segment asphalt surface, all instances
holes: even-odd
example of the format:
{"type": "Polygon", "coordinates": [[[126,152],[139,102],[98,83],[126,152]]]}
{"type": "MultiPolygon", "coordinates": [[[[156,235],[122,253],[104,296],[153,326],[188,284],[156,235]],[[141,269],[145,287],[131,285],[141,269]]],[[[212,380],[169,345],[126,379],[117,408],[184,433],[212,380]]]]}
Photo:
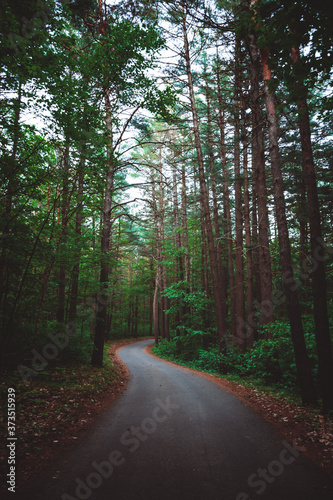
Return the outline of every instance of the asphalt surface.
{"type": "Polygon", "coordinates": [[[189,500],[333,500],[333,480],[306,459],[298,448],[287,442],[275,429],[241,401],[208,378],[151,357],[143,349],[153,341],[149,340],[132,344],[121,349],[118,354],[130,371],[130,378],[126,390],[104,413],[97,418],[89,433],[85,436],[47,471],[22,491],[8,497],[29,500],[189,500]]]}

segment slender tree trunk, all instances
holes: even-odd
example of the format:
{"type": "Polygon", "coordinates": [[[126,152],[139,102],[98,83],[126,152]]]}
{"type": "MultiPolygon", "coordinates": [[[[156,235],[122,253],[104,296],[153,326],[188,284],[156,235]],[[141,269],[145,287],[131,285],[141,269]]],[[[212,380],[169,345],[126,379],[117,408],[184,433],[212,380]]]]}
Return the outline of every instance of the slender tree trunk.
{"type": "Polygon", "coordinates": [[[177,276],[176,281],[184,281],[184,272],[183,257],[181,253],[181,246],[182,248],[181,239],[181,234],[180,229],[181,227],[179,219],[178,191],[177,186],[178,181],[177,176],[177,171],[175,166],[173,163],[172,167],[173,183],[173,204],[174,220],[175,242],[175,246],[177,254],[177,276]]]}
{"type": "MultiPolygon", "coordinates": [[[[181,236],[181,229],[179,217],[179,211],[178,194],[177,183],[178,181],[177,176],[177,172],[174,162],[172,165],[173,187],[172,186],[173,196],[173,205],[174,227],[174,244],[176,252],[176,261],[174,281],[176,283],[184,280],[184,273],[183,256],[181,252],[182,245],[181,236]]],[[[182,311],[177,311],[175,315],[175,320],[177,325],[182,323],[182,311]]],[[[167,298],[168,304],[169,309],[169,301],[167,298]]]]}
{"type": "MultiPolygon", "coordinates": [[[[153,289],[154,285],[153,282],[150,282],[150,288],[151,292],[149,298],[149,336],[152,337],[153,333],[153,289]]],[[[151,254],[150,261],[150,270],[152,276],[153,270],[153,258],[151,254]]],[[[158,340],[158,335],[157,338],[158,340]]]]}
{"type": "Polygon", "coordinates": [[[75,233],[76,233],[75,240],[75,262],[72,269],[72,281],[70,301],[69,312],[69,321],[75,321],[78,301],[79,281],[80,265],[80,261],[81,251],[80,244],[82,227],[83,213],[83,203],[84,181],[84,156],[82,153],[79,165],[78,180],[78,206],[76,214],[75,233]]]}
{"type": "Polygon", "coordinates": [[[159,339],[159,314],[158,299],[159,283],[160,273],[158,265],[156,271],[155,288],[153,302],[153,316],[154,332],[155,344],[158,345],[159,339]]]}
{"type": "Polygon", "coordinates": [[[189,247],[188,238],[187,215],[187,208],[186,185],[186,177],[185,164],[185,160],[183,160],[182,165],[182,199],[181,203],[182,217],[183,239],[184,248],[185,266],[185,279],[188,284],[190,283],[190,270],[189,247]]]}
{"type": "MultiPolygon", "coordinates": [[[[258,229],[257,206],[257,196],[255,191],[255,187],[257,184],[255,180],[256,170],[253,164],[254,160],[253,153],[252,156],[252,212],[252,244],[253,252],[252,250],[253,258],[253,304],[261,304],[261,286],[260,279],[259,256],[259,246],[258,229]]],[[[249,321],[249,315],[248,320],[251,325],[254,329],[254,336],[256,340],[258,336],[257,333],[258,321],[254,319],[249,321]]]]}
{"type": "Polygon", "coordinates": [[[245,351],[246,345],[243,336],[244,315],[245,311],[244,296],[244,273],[243,250],[243,210],[242,187],[242,181],[240,169],[240,120],[239,113],[240,109],[239,94],[240,83],[239,41],[237,38],[235,53],[235,87],[234,134],[234,161],[235,183],[235,232],[236,236],[235,240],[236,248],[235,264],[236,274],[236,307],[237,327],[234,333],[234,339],[241,351],[245,351]]]}
{"type": "Polygon", "coordinates": [[[166,338],[165,327],[165,323],[164,302],[164,298],[161,293],[163,289],[163,273],[161,267],[159,269],[160,276],[159,277],[159,284],[160,290],[159,288],[160,296],[159,304],[160,310],[160,319],[159,326],[161,338],[164,339],[166,338]]]}
{"type": "MultiPolygon", "coordinates": [[[[99,298],[97,309],[93,351],[92,356],[92,365],[97,366],[102,366],[103,360],[104,345],[106,333],[106,325],[108,296],[109,266],[109,257],[111,228],[112,224],[111,217],[112,201],[114,185],[115,167],[115,162],[113,150],[112,115],[109,89],[103,84],[103,89],[105,109],[105,119],[107,142],[106,148],[107,158],[107,168],[106,183],[104,197],[104,205],[101,224],[102,226],[100,275],[99,281],[100,285],[99,298]]],[[[99,1],[100,30],[103,38],[106,33],[106,22],[103,11],[102,0],[99,1]]]]}
{"type": "MultiPolygon", "coordinates": [[[[158,338],[160,334],[163,339],[164,337],[164,319],[162,314],[159,322],[159,292],[163,286],[162,281],[161,261],[162,259],[161,255],[162,251],[161,242],[161,216],[160,211],[157,206],[157,198],[155,188],[155,181],[153,173],[151,172],[152,200],[152,206],[154,219],[155,231],[157,260],[156,267],[155,289],[154,293],[153,306],[153,317],[154,329],[155,343],[158,344],[158,338]]],[[[160,311],[163,312],[163,307],[161,303],[160,311]]]]}
{"type": "Polygon", "coordinates": [[[226,322],[227,316],[227,273],[224,264],[223,247],[220,228],[219,212],[218,207],[216,181],[213,149],[212,125],[211,120],[211,114],[210,91],[206,84],[207,117],[208,133],[209,163],[211,179],[213,203],[213,216],[215,235],[218,269],[218,273],[220,292],[224,309],[222,312],[224,320],[224,331],[226,331],[227,326],[226,322]]]}
{"type": "MultiPolygon", "coordinates": [[[[224,235],[224,239],[227,243],[228,265],[229,284],[230,294],[230,305],[231,327],[231,335],[233,336],[236,331],[237,326],[236,321],[236,293],[234,267],[233,244],[231,217],[229,186],[229,177],[227,163],[225,141],[225,124],[223,108],[222,90],[221,86],[220,63],[219,58],[217,58],[217,70],[216,74],[217,78],[218,105],[218,119],[220,135],[221,153],[222,162],[223,182],[224,217],[225,221],[224,235]]],[[[226,277],[227,273],[225,269],[224,274],[226,277]]]]}
{"type": "Polygon", "coordinates": [[[204,289],[207,297],[210,297],[209,285],[207,277],[207,238],[205,221],[204,214],[204,210],[202,200],[200,197],[200,210],[201,218],[200,216],[201,228],[201,287],[203,291],[204,289]]]}
{"type": "Polygon", "coordinates": [[[225,320],[223,316],[223,312],[224,306],[220,291],[218,280],[218,270],[216,250],[214,243],[213,233],[210,215],[210,209],[205,177],[203,157],[199,132],[199,123],[194,93],[189,50],[184,3],[182,1],[182,7],[183,15],[182,19],[184,42],[185,59],[187,72],[188,81],[190,96],[194,136],[198,162],[200,188],[207,234],[208,246],[210,260],[213,288],[215,304],[217,324],[218,338],[221,343],[225,336],[225,332],[224,328],[225,320]]]}
{"type": "Polygon", "coordinates": [[[265,169],[264,142],[262,127],[262,118],[260,102],[260,90],[259,83],[261,79],[260,64],[260,59],[254,35],[250,34],[247,39],[249,52],[251,60],[250,74],[251,88],[252,132],[253,130],[252,145],[253,164],[256,170],[255,177],[256,182],[254,189],[257,195],[258,221],[259,249],[260,294],[261,298],[260,306],[262,311],[261,318],[261,322],[265,324],[272,322],[274,318],[272,308],[268,306],[272,300],[272,280],[271,261],[269,245],[269,221],[267,203],[266,174],[265,169]]]}
{"type": "Polygon", "coordinates": [[[106,318],[107,314],[109,270],[109,254],[111,230],[111,216],[113,189],[114,185],[115,165],[113,156],[112,139],[111,107],[108,89],[104,89],[104,95],[106,115],[106,127],[108,140],[107,149],[107,163],[108,169],[106,179],[106,183],[104,203],[104,207],[102,217],[101,259],[100,276],[100,291],[98,309],[97,307],[95,334],[94,339],[94,347],[92,355],[92,364],[95,366],[102,366],[103,362],[103,355],[105,336],[106,318]]]}
{"type": "Polygon", "coordinates": [[[68,203],[68,199],[69,187],[68,183],[69,169],[69,141],[66,137],[66,143],[63,154],[62,165],[62,185],[61,208],[61,222],[63,238],[59,248],[60,248],[61,261],[60,261],[58,277],[58,297],[57,320],[58,323],[64,323],[65,319],[66,282],[66,263],[64,258],[65,250],[65,244],[68,219],[67,215],[69,210],[68,203]]]}
{"type": "MultiPolygon", "coordinates": [[[[310,123],[306,96],[307,92],[302,80],[296,82],[297,87],[300,91],[300,99],[297,103],[299,115],[299,125],[302,153],[302,163],[308,206],[308,210],[310,230],[310,239],[312,270],[311,276],[313,295],[315,328],[318,359],[318,367],[320,384],[324,410],[333,410],[333,367],[332,348],[330,336],[328,311],[327,308],[327,288],[324,258],[319,255],[319,250],[323,251],[321,247],[322,238],[320,209],[315,168],[312,150],[310,123]]],[[[298,65],[300,61],[300,56],[298,48],[292,48],[292,60],[297,74],[298,65]]]]}
{"type": "Polygon", "coordinates": [[[254,341],[254,329],[251,320],[253,317],[253,282],[252,247],[250,216],[250,202],[249,185],[248,164],[246,128],[245,104],[243,101],[241,112],[241,128],[243,151],[243,175],[244,183],[243,181],[244,193],[244,218],[245,240],[246,268],[246,316],[247,320],[244,324],[245,331],[243,332],[246,337],[248,347],[252,348],[254,341]]]}
{"type": "Polygon", "coordinates": [[[132,303],[130,299],[129,300],[128,306],[127,323],[127,335],[130,335],[131,327],[131,309],[132,303]]]}
{"type": "MultiPolygon", "coordinates": [[[[274,194],[276,216],[280,248],[280,257],[284,283],[287,306],[291,329],[291,335],[294,349],[297,373],[303,401],[304,404],[316,404],[316,394],[304,337],[304,332],[302,323],[301,312],[293,270],[291,252],[286,215],[284,192],[284,188],[278,143],[278,129],[274,99],[273,95],[269,92],[268,83],[272,77],[268,65],[268,59],[269,55],[267,50],[262,49],[261,52],[263,67],[264,87],[264,91],[268,123],[269,143],[274,194]]],[[[273,304],[271,301],[271,306],[273,309],[273,304]]]]}
{"type": "Polygon", "coordinates": [[[134,338],[137,338],[138,336],[138,295],[136,295],[135,300],[135,304],[134,321],[134,338]]]}
{"type": "MultiPolygon", "coordinates": [[[[161,303],[161,334],[163,338],[170,340],[169,327],[169,318],[165,311],[168,309],[168,299],[163,294],[164,289],[167,287],[166,265],[160,265],[161,277],[160,281],[161,303]]],[[[160,224],[160,259],[162,260],[163,256],[165,252],[164,247],[164,217],[165,213],[164,190],[164,180],[162,168],[162,163],[161,150],[160,152],[160,193],[159,202],[160,224]]]]}
{"type": "MultiPolygon", "coordinates": [[[[164,329],[165,337],[168,341],[170,340],[169,321],[169,314],[166,313],[170,306],[168,297],[163,297],[164,317],[164,329]]],[[[163,272],[163,288],[164,290],[167,286],[167,278],[165,266],[162,267],[164,267],[163,272]]]]}
{"type": "Polygon", "coordinates": [[[131,255],[130,259],[129,268],[129,273],[128,288],[129,292],[128,297],[128,309],[127,326],[128,334],[129,336],[131,331],[132,313],[132,294],[133,274],[133,259],[131,255]]]}
{"type": "Polygon", "coordinates": [[[300,260],[300,266],[304,259],[308,254],[307,248],[308,246],[307,215],[306,196],[304,182],[303,181],[297,190],[298,194],[297,206],[298,208],[299,236],[300,260]]]}

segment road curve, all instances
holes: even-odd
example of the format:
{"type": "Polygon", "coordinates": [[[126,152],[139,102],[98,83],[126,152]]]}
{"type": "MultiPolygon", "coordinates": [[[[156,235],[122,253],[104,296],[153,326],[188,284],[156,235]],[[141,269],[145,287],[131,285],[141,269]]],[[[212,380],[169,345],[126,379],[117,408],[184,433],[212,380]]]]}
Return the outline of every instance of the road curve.
{"type": "Polygon", "coordinates": [[[329,477],[306,459],[298,448],[289,443],[269,424],[236,397],[208,378],[157,359],[147,354],[144,349],[153,342],[149,340],[135,343],[122,348],[119,352],[120,357],[130,370],[130,377],[125,391],[95,422],[88,434],[79,440],[76,447],[67,452],[39,481],[27,486],[24,492],[17,492],[16,498],[29,500],[202,500],[333,500],[333,482],[329,477]]]}

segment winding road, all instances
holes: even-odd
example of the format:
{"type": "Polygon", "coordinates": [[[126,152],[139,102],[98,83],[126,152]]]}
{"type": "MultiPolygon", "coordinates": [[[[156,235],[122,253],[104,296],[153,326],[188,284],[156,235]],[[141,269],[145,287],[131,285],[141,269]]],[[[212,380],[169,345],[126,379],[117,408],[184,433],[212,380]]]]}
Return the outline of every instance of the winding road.
{"type": "Polygon", "coordinates": [[[298,447],[288,442],[266,421],[236,397],[208,378],[150,356],[144,349],[154,341],[144,340],[124,347],[117,353],[130,370],[130,377],[125,391],[95,422],[90,431],[49,470],[23,492],[16,492],[15,498],[27,500],[192,500],[333,500],[333,481],[304,457],[298,447]]]}

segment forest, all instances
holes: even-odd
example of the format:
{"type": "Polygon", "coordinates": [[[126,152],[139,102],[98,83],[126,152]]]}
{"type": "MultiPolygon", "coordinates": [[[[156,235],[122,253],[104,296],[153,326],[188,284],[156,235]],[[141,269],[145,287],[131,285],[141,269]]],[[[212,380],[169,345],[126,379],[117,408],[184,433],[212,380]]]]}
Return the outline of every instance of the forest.
{"type": "Polygon", "coordinates": [[[333,16],[325,1],[296,0],[121,0],[0,0],[0,29],[1,33],[0,196],[0,353],[2,369],[16,373],[27,384],[46,368],[51,370],[77,362],[101,368],[105,344],[111,339],[155,337],[154,353],[200,370],[260,380],[283,391],[294,391],[304,404],[321,406],[325,411],[333,410],[333,376],[332,339],[333,294],[332,279],[333,174],[332,109],[333,16]]]}

